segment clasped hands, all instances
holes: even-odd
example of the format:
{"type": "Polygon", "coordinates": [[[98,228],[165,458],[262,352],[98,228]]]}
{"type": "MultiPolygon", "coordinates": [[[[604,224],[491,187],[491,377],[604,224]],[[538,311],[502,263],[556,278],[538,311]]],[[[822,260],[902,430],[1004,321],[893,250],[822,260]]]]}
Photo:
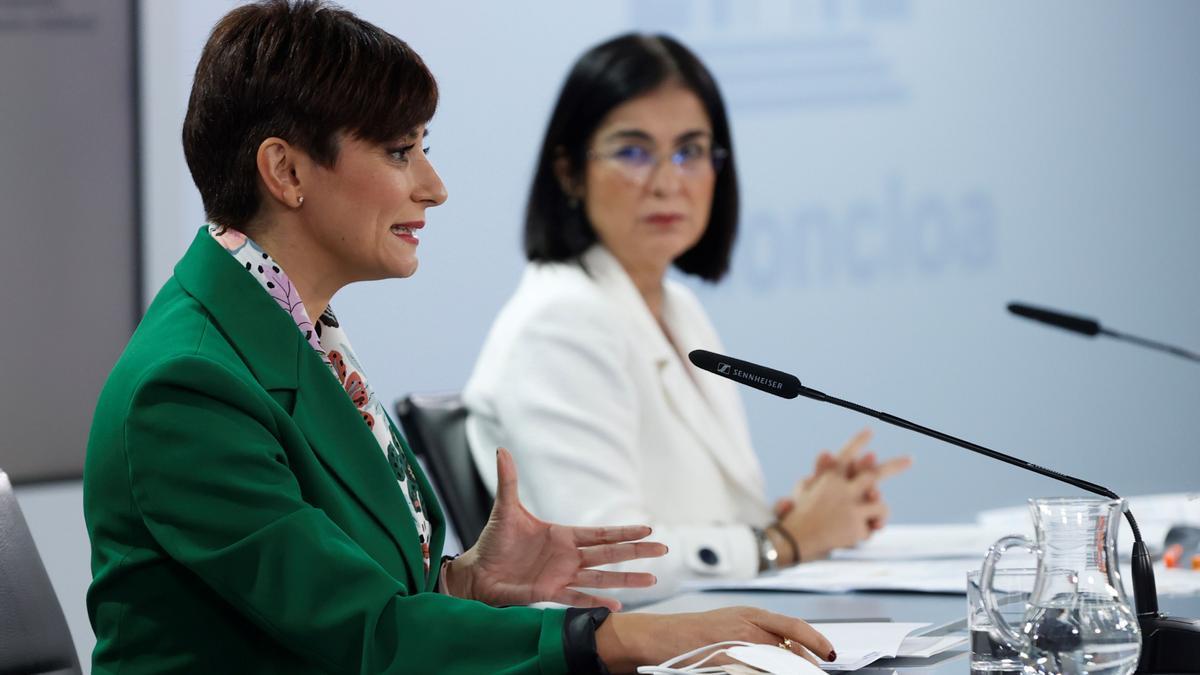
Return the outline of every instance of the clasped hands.
{"type": "Polygon", "coordinates": [[[781,554],[780,564],[785,565],[826,557],[833,549],[854,546],[884,526],[889,511],[878,486],[881,481],[906,469],[911,465],[911,458],[901,456],[879,463],[874,453],[864,450],[872,435],[868,428],[857,433],[836,455],[825,450],[819,454],[812,474],[798,483],[791,497],[779,500],[775,505],[776,527],[784,530],[795,540],[800,560],[791,559],[790,541],[774,541],[781,554]]]}

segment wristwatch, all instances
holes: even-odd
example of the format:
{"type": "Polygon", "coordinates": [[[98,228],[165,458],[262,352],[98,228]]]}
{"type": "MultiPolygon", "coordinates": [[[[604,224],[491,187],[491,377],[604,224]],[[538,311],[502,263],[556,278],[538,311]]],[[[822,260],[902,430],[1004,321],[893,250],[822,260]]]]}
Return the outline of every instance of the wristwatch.
{"type": "Polygon", "coordinates": [[[765,530],[760,528],[752,527],[752,531],[755,537],[757,543],[759,562],[759,572],[768,571],[778,569],[779,565],[779,552],[765,530]]]}

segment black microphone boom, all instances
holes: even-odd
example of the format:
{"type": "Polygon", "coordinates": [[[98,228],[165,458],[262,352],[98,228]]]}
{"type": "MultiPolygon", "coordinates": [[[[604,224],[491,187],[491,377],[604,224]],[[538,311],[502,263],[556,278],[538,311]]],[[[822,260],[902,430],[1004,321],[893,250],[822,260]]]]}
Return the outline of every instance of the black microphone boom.
{"type": "Polygon", "coordinates": [[[1015,315],[1054,326],[1091,337],[1097,335],[1101,330],[1099,322],[1094,319],[1072,315],[1021,303],[1012,302],[1008,306],[1008,310],[1015,315]]]}
{"type": "Polygon", "coordinates": [[[703,350],[694,350],[689,353],[689,358],[693,364],[702,369],[728,378],[748,386],[788,399],[794,399],[800,394],[802,386],[799,380],[793,375],[738,359],[703,350]]]}
{"type": "Polygon", "coordinates": [[[1140,346],[1172,354],[1193,361],[1200,361],[1200,354],[1179,347],[1117,331],[1102,326],[1097,320],[1021,303],[1015,302],[1007,304],[1008,309],[1012,314],[1090,337],[1101,335],[1136,344],[1140,346]]]}
{"type": "MultiPolygon", "coordinates": [[[[1055,471],[880,411],[828,395],[803,385],[794,375],[746,361],[703,350],[693,350],[688,355],[693,364],[702,369],[768,393],[790,399],[800,396],[831,404],[873,417],[889,424],[910,430],[1111,499],[1120,499],[1116,493],[1103,486],[1055,471]]],[[[1200,653],[1200,620],[1170,617],[1159,612],[1152,562],[1132,512],[1126,508],[1125,515],[1131,526],[1134,538],[1131,574],[1135,604],[1142,633],[1142,650],[1137,673],[1150,674],[1172,673],[1200,674],[1200,660],[1194,657],[1200,653]]]]}

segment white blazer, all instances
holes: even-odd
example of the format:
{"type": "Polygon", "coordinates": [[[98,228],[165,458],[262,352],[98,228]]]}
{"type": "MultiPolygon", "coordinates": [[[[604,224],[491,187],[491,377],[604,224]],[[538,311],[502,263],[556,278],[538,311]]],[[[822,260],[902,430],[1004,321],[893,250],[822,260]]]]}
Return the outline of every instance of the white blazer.
{"type": "MultiPolygon", "coordinates": [[[[496,486],[494,448],[506,446],[517,460],[522,501],[539,518],[567,524],[607,525],[647,523],[654,528],[653,538],[671,549],[665,558],[618,564],[617,569],[650,571],[659,577],[653,589],[612,593],[626,602],[642,602],[674,593],[683,581],[696,578],[750,578],[758,572],[758,551],[750,526],[763,527],[771,520],[761,467],[752,448],[741,401],[735,384],[695,369],[671,346],[624,269],[605,247],[596,244],[576,262],[528,264],[517,290],[495,320],[463,396],[470,413],[467,430],[475,461],[491,490],[496,486]]],[[[695,348],[723,351],[719,339],[695,296],[681,284],[666,281],[663,321],[683,355],[695,348]]]]}

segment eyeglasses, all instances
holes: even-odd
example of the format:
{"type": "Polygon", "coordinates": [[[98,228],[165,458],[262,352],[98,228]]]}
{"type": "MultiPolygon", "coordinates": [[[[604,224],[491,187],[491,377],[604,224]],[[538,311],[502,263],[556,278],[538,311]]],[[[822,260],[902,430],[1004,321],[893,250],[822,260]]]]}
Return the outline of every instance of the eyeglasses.
{"type": "Polygon", "coordinates": [[[693,141],[680,145],[668,154],[657,153],[645,145],[633,144],[622,145],[611,149],[597,150],[588,150],[587,159],[608,161],[614,165],[632,181],[644,185],[666,156],[681,175],[687,178],[709,177],[718,173],[729,155],[728,151],[722,147],[693,141]]]}

